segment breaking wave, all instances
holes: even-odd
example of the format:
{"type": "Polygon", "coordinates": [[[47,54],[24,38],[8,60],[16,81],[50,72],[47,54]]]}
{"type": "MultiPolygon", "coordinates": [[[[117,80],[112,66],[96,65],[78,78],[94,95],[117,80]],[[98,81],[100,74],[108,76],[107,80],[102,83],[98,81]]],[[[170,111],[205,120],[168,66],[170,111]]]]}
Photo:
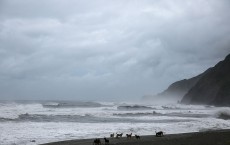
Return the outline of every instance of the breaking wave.
{"type": "Polygon", "coordinates": [[[72,102],[64,101],[66,102],[61,101],[63,102],[50,102],[42,104],[44,106],[42,107],[49,108],[76,108],[80,107],[81,108],[100,107],[105,106],[99,103],[93,102],[72,102]]]}
{"type": "Polygon", "coordinates": [[[126,117],[134,117],[147,116],[152,116],[158,114],[160,115],[160,113],[156,113],[154,110],[151,114],[150,112],[148,113],[144,113],[140,112],[136,113],[116,113],[112,114],[115,116],[126,117]]]}
{"type": "Polygon", "coordinates": [[[210,117],[210,115],[208,114],[199,114],[189,113],[191,114],[187,113],[175,113],[177,112],[171,113],[161,113],[154,111],[152,112],[143,112],[129,113],[131,112],[125,113],[116,113],[112,114],[115,116],[124,117],[135,117],[150,116],[163,116],[174,117],[189,118],[203,118],[210,117]]]}
{"type": "Polygon", "coordinates": [[[41,144],[49,141],[48,138],[53,137],[53,139],[80,139],[88,137],[92,138],[97,137],[102,137],[113,132],[130,132],[142,134],[153,134],[155,130],[163,130],[170,134],[171,133],[180,133],[193,132],[211,129],[230,129],[230,108],[223,108],[208,106],[201,106],[177,104],[165,104],[163,107],[162,104],[155,105],[151,104],[136,104],[124,102],[119,103],[115,102],[77,102],[71,101],[49,100],[50,101],[0,102],[0,121],[1,135],[0,144],[31,144],[31,140],[36,140],[36,144],[41,144]],[[22,139],[26,142],[21,143],[22,139]],[[45,142],[38,142],[43,140],[45,142]]]}
{"type": "Polygon", "coordinates": [[[221,109],[223,110],[219,110],[215,115],[217,118],[226,120],[230,120],[230,109],[221,109]]]}
{"type": "Polygon", "coordinates": [[[192,109],[195,110],[202,110],[207,108],[211,108],[211,106],[207,106],[197,105],[190,105],[176,104],[170,104],[161,106],[164,110],[179,110],[177,109],[184,110],[192,109]]]}
{"type": "Polygon", "coordinates": [[[172,118],[164,119],[142,119],[124,118],[105,117],[100,117],[89,115],[82,116],[78,115],[45,115],[35,114],[31,114],[25,113],[27,114],[23,114],[19,115],[19,117],[14,119],[8,118],[0,118],[0,122],[10,122],[8,121],[15,122],[62,122],[62,123],[66,122],[91,123],[99,123],[97,122],[104,123],[158,123],[177,122],[188,122],[192,120],[186,119],[181,120],[175,119],[170,119],[172,118]]]}
{"type": "Polygon", "coordinates": [[[80,121],[86,119],[88,119],[93,116],[87,115],[83,116],[79,115],[50,115],[32,114],[24,113],[26,114],[22,114],[18,116],[18,117],[14,119],[10,118],[0,118],[0,121],[13,121],[20,122],[24,121],[39,122],[69,122],[80,121]]]}
{"type": "Polygon", "coordinates": [[[123,106],[122,104],[122,106],[118,106],[117,109],[120,110],[150,110],[155,109],[155,108],[147,106],[134,105],[132,106],[127,105],[123,106]]]}

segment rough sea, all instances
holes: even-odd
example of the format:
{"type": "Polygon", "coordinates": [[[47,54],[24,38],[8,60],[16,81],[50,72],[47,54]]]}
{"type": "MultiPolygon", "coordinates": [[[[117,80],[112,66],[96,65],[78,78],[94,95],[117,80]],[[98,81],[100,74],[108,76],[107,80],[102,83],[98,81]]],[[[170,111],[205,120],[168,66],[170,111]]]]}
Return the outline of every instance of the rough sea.
{"type": "Polygon", "coordinates": [[[0,101],[0,145],[32,145],[57,141],[75,139],[81,139],[101,137],[108,137],[112,133],[131,133],[141,135],[154,135],[156,131],[163,131],[167,134],[194,132],[209,130],[230,129],[230,108],[226,107],[201,106],[193,105],[171,104],[162,105],[130,103],[124,102],[119,103],[111,102],[86,102],[64,101],[0,101]]]}

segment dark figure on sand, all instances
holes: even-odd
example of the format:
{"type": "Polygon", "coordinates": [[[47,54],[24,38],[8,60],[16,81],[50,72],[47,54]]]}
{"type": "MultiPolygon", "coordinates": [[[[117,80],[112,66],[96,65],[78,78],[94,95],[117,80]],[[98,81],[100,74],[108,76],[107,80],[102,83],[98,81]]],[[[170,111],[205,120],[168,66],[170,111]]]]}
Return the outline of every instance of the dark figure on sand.
{"type": "Polygon", "coordinates": [[[162,137],[163,135],[163,131],[156,132],[155,130],[156,134],[156,137],[162,137]]]}
{"type": "Polygon", "coordinates": [[[131,134],[126,134],[127,138],[130,138],[130,140],[132,136],[132,132],[131,134]]]}
{"type": "Polygon", "coordinates": [[[114,133],[113,133],[109,135],[111,136],[109,137],[114,137],[114,133]]]}
{"type": "Polygon", "coordinates": [[[139,135],[135,135],[136,140],[137,139],[140,139],[140,136],[139,135]]]}
{"type": "Polygon", "coordinates": [[[100,139],[95,139],[93,143],[93,145],[101,145],[101,143],[100,139]]]}
{"type": "Polygon", "coordinates": [[[105,143],[105,144],[109,144],[109,140],[104,137],[105,143]]]}
{"type": "Polygon", "coordinates": [[[117,134],[116,132],[116,138],[121,137],[122,137],[123,133],[117,134]]]}

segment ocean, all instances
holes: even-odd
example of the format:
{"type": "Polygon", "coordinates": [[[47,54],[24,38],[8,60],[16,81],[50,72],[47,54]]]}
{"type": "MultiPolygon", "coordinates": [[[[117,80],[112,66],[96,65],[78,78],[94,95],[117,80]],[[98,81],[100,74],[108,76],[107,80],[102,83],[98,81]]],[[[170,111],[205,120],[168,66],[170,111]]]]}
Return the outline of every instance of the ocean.
{"type": "Polygon", "coordinates": [[[131,133],[139,135],[154,135],[156,131],[163,131],[167,134],[185,133],[192,132],[196,132],[208,130],[230,129],[230,108],[226,107],[220,107],[196,105],[169,104],[163,105],[146,104],[142,103],[114,102],[91,102],[69,101],[0,101],[0,145],[32,145],[57,141],[65,140],[104,137],[109,137],[111,133],[121,133],[126,134],[131,133]]]}

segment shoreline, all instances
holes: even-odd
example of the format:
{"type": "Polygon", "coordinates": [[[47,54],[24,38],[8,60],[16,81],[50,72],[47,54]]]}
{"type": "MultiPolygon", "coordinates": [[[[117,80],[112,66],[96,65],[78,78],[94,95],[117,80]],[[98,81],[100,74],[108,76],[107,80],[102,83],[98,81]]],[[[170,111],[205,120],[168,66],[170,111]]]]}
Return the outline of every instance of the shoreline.
{"type": "MultiPolygon", "coordinates": [[[[134,137],[133,135],[131,139],[125,138],[127,137],[117,138],[108,138],[110,143],[108,144],[115,145],[113,144],[120,145],[230,145],[230,129],[224,129],[222,130],[212,130],[201,132],[186,133],[178,134],[167,134],[162,137],[157,137],[154,135],[156,134],[152,135],[141,136],[141,139],[136,139],[135,136],[134,137]]],[[[40,144],[41,145],[92,145],[94,140],[95,139],[79,139],[77,140],[70,140],[40,144]]],[[[100,137],[102,145],[103,144],[105,144],[104,139],[100,137]]]]}

